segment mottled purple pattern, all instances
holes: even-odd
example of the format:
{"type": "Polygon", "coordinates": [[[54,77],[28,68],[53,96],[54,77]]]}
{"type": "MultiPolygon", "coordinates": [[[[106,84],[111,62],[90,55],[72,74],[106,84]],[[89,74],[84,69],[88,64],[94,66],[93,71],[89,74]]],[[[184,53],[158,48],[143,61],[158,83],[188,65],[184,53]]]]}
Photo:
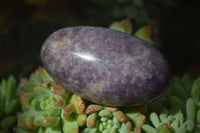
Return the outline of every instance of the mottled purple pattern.
{"type": "Polygon", "coordinates": [[[78,27],[64,28],[53,33],[45,42],[41,50],[41,59],[43,64],[47,71],[52,77],[56,81],[64,87],[72,92],[81,96],[84,98],[96,103],[112,106],[123,106],[140,104],[152,99],[159,95],[168,82],[169,78],[169,74],[168,65],[164,58],[159,51],[149,44],[128,34],[104,28],[80,26],[78,27]]]}

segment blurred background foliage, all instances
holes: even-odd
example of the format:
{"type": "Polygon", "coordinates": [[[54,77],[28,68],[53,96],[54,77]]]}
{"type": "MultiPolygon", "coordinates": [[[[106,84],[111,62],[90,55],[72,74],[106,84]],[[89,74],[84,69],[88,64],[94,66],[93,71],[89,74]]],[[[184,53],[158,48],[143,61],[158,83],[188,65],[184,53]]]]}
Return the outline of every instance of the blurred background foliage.
{"type": "Polygon", "coordinates": [[[153,33],[152,37],[155,42],[155,46],[167,57],[170,65],[172,75],[182,75],[185,73],[189,73],[193,78],[200,74],[200,18],[200,0],[117,0],[41,0],[0,0],[0,78],[6,77],[10,74],[14,74],[18,78],[26,76],[37,68],[41,64],[40,59],[40,49],[42,44],[49,34],[58,29],[64,27],[80,25],[87,25],[107,27],[115,21],[119,21],[126,18],[129,18],[133,25],[133,32],[145,25],[151,25],[153,33]]]}

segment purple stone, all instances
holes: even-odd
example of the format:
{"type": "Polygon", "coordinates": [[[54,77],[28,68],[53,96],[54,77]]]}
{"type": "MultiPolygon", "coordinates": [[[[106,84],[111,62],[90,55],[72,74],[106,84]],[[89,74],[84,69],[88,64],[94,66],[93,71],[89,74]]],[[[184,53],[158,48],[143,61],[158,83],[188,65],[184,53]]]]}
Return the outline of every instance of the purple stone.
{"type": "Polygon", "coordinates": [[[92,102],[109,106],[122,106],[137,105],[153,99],[157,97],[167,85],[169,80],[169,70],[168,65],[163,55],[151,45],[146,42],[128,34],[109,29],[97,27],[80,26],[76,27],[72,27],[60,29],[49,36],[43,45],[41,51],[41,59],[44,67],[53,79],[68,90],[92,102]]]}

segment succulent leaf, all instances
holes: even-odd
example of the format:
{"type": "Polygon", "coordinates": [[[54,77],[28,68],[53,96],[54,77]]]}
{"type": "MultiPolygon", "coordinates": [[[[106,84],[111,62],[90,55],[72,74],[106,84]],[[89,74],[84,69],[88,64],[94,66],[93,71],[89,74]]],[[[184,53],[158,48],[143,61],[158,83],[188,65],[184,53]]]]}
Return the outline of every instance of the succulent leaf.
{"type": "Polygon", "coordinates": [[[123,122],[127,122],[129,120],[127,118],[122,111],[115,111],[117,112],[113,112],[113,114],[119,121],[123,123],[123,122]]]}
{"type": "Polygon", "coordinates": [[[145,26],[143,27],[136,31],[137,32],[133,35],[153,45],[154,43],[152,39],[151,40],[152,28],[149,26],[145,26]]]}
{"type": "Polygon", "coordinates": [[[154,112],[150,114],[150,118],[151,124],[144,124],[141,129],[148,133],[154,132],[157,133],[175,133],[184,132],[182,133],[190,132],[192,131],[194,126],[193,127],[194,123],[193,121],[189,120],[184,121],[183,112],[182,114],[181,110],[174,109],[174,110],[169,111],[171,112],[169,115],[168,111],[164,110],[158,116],[158,114],[154,112]]]}
{"type": "Polygon", "coordinates": [[[191,94],[196,104],[199,103],[200,99],[200,77],[198,77],[194,82],[192,86],[192,89],[191,94]]]}
{"type": "Polygon", "coordinates": [[[195,119],[196,112],[196,108],[195,101],[191,98],[189,98],[186,103],[186,111],[187,119],[194,121],[195,119]]]}
{"type": "Polygon", "coordinates": [[[115,22],[112,24],[111,24],[109,28],[115,30],[130,34],[132,34],[132,25],[129,19],[125,19],[123,20],[119,21],[121,22],[115,22]]]}
{"type": "Polygon", "coordinates": [[[74,118],[68,118],[70,119],[63,120],[63,126],[62,124],[63,130],[63,132],[66,133],[79,133],[79,128],[77,123],[75,119],[74,121],[74,118]]]}
{"type": "Polygon", "coordinates": [[[90,128],[95,126],[96,119],[97,115],[96,113],[93,113],[89,115],[87,119],[87,125],[86,123],[87,127],[89,127],[90,128]]]}
{"type": "Polygon", "coordinates": [[[146,132],[147,133],[156,133],[156,129],[153,127],[147,124],[145,124],[142,126],[142,130],[146,132]]]}
{"type": "Polygon", "coordinates": [[[89,105],[86,109],[85,113],[87,114],[91,114],[92,113],[100,110],[103,109],[103,106],[99,105],[89,105]]]}
{"type": "Polygon", "coordinates": [[[20,106],[20,105],[18,97],[16,91],[18,86],[15,78],[11,75],[10,75],[7,80],[5,79],[3,79],[0,83],[0,110],[1,108],[0,115],[0,131],[5,132],[9,132],[11,131],[13,126],[15,126],[17,122],[17,119],[16,114],[18,110],[19,112],[20,106]]]}

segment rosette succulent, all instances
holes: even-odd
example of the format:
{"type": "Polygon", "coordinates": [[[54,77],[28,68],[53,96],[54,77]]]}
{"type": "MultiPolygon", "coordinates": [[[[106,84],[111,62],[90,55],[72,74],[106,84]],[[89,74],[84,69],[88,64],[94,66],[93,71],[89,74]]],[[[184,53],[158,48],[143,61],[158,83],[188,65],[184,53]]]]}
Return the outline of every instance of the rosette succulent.
{"type": "Polygon", "coordinates": [[[151,123],[147,124],[148,122],[142,126],[143,131],[145,131],[147,133],[187,133],[192,131],[194,126],[194,124],[192,120],[185,120],[183,113],[179,110],[177,110],[174,112],[170,114],[169,114],[167,110],[163,110],[159,115],[157,113],[153,112],[149,115],[150,122],[151,123]]]}
{"type": "Polygon", "coordinates": [[[104,107],[100,105],[89,105],[86,110],[85,113],[88,114],[87,122],[86,124],[86,128],[81,132],[84,133],[139,133],[141,132],[141,128],[144,123],[146,118],[145,117],[144,115],[138,112],[131,108],[130,108],[127,110],[122,111],[116,108],[112,107],[104,107]]]}
{"type": "Polygon", "coordinates": [[[23,111],[19,114],[18,121],[18,127],[14,130],[19,133],[23,131],[35,132],[39,132],[44,133],[52,132],[79,133],[79,126],[83,126],[86,121],[86,116],[87,115],[83,114],[85,106],[84,101],[78,96],[72,94],[67,91],[51,79],[44,69],[40,67],[34,74],[32,74],[29,80],[22,80],[20,89],[18,91],[23,111]]]}
{"type": "Polygon", "coordinates": [[[18,97],[16,92],[17,88],[17,84],[16,80],[13,76],[9,76],[7,80],[3,79],[0,84],[0,133],[7,133],[11,132],[13,127],[16,125],[17,121],[17,119],[16,112],[19,111],[20,107],[20,105],[18,97]]]}

